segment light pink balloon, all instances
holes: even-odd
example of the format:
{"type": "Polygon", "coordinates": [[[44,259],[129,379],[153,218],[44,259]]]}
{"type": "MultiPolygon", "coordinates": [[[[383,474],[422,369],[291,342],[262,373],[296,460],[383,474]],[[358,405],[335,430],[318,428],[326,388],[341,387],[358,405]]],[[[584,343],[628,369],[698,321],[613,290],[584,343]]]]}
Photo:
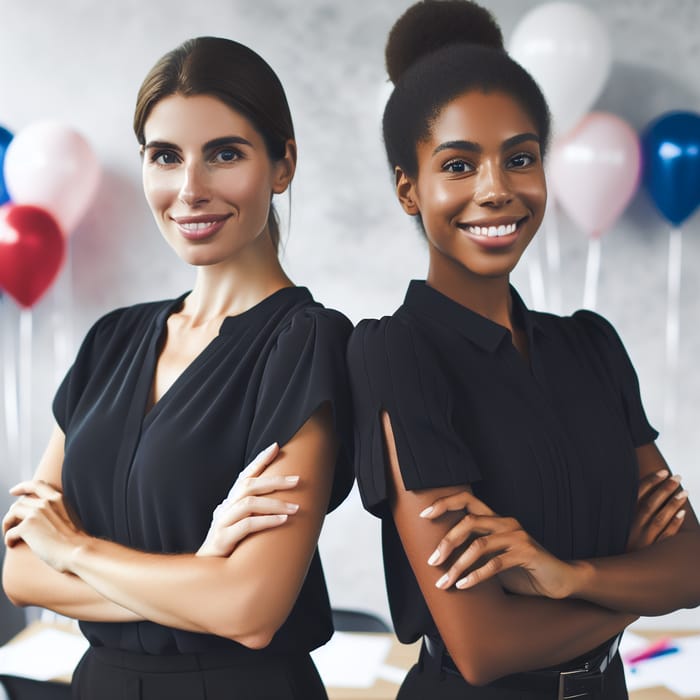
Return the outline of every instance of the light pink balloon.
{"type": "Polygon", "coordinates": [[[548,171],[548,184],[555,197],[573,221],[589,236],[599,237],[608,231],[627,206],[639,185],[641,162],[639,138],[630,125],[622,119],[612,114],[594,112],[586,116],[573,131],[553,144],[548,171]]]}
{"type": "Polygon", "coordinates": [[[91,147],[84,137],[72,128],[58,122],[35,122],[19,131],[11,142],[5,155],[4,170],[5,183],[12,201],[17,204],[29,204],[39,206],[52,214],[66,234],[71,233],[85,214],[97,190],[100,176],[100,165],[91,147]]]}

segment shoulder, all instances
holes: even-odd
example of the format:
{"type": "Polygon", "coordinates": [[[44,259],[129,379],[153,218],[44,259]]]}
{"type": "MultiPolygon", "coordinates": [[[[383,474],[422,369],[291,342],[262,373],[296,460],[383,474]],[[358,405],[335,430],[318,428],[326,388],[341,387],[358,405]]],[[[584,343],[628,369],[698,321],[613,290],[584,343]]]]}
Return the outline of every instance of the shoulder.
{"type": "Polygon", "coordinates": [[[353,325],[347,317],[337,310],[325,307],[309,298],[309,301],[289,309],[280,323],[277,330],[277,344],[281,346],[301,344],[305,346],[333,346],[342,347],[343,353],[353,329],[353,325]]]}
{"type": "Polygon", "coordinates": [[[99,345],[109,344],[110,342],[132,337],[155,320],[160,313],[173,304],[173,300],[143,303],[115,309],[98,318],[86,334],[84,344],[99,345]]]}
{"type": "Polygon", "coordinates": [[[379,319],[367,319],[360,321],[353,331],[348,344],[348,359],[350,364],[377,361],[389,361],[407,353],[411,348],[415,347],[419,335],[414,327],[397,313],[392,316],[386,316],[379,319]]]}

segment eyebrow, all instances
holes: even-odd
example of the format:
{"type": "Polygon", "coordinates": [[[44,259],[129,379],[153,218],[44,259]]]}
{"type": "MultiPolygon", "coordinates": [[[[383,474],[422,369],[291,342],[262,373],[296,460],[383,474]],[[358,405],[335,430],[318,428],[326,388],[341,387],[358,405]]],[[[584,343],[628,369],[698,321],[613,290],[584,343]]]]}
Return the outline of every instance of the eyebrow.
{"type": "MultiPolygon", "coordinates": [[[[214,149],[222,146],[234,144],[243,145],[252,147],[253,145],[250,141],[240,136],[231,135],[217,138],[209,141],[204,144],[202,150],[205,151],[214,149]]],[[[149,141],[144,145],[144,150],[153,149],[165,149],[169,150],[180,151],[180,147],[172,143],[164,141],[149,141]]]]}
{"type": "MultiPolygon", "coordinates": [[[[444,150],[453,149],[481,153],[483,149],[479,144],[471,141],[463,140],[454,140],[441,143],[433,150],[433,156],[444,150]]],[[[531,141],[540,142],[539,138],[536,134],[529,132],[516,135],[505,140],[501,147],[503,151],[518,145],[524,142],[531,141]]]]}

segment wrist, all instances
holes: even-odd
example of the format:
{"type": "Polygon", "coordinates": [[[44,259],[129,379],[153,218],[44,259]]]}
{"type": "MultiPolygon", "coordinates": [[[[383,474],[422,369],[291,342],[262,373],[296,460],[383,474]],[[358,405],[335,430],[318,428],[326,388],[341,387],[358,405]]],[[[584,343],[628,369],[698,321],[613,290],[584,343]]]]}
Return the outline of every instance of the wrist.
{"type": "Polygon", "coordinates": [[[569,562],[571,574],[567,583],[567,597],[576,598],[585,597],[585,592],[589,589],[595,573],[595,568],[591,562],[584,560],[574,560],[569,562]]]}

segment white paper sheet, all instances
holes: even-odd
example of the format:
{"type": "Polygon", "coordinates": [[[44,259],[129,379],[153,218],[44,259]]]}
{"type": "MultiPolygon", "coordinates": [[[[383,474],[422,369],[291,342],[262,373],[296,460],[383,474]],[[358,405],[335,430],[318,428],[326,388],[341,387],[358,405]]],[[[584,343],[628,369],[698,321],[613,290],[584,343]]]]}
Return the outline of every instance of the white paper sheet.
{"type": "Polygon", "coordinates": [[[388,675],[384,663],[392,643],[390,638],[369,634],[336,632],[328,643],[319,649],[313,651],[311,655],[325,685],[331,687],[358,688],[370,688],[378,678],[388,675]]]}
{"type": "MultiPolygon", "coordinates": [[[[646,688],[664,686],[681,697],[690,698],[700,696],[700,677],[697,672],[697,668],[700,661],[700,635],[687,637],[675,637],[674,642],[680,652],[645,660],[634,665],[625,664],[625,673],[628,690],[632,691],[646,688]]],[[[627,640],[625,649],[637,651],[644,648],[649,642],[640,638],[636,640],[627,640]]],[[[625,634],[624,641],[629,635],[625,634]]],[[[623,651],[623,657],[627,652],[623,651]]]]}
{"type": "Polygon", "coordinates": [[[37,680],[49,680],[61,676],[70,675],[88,647],[87,641],[80,635],[52,629],[42,629],[22,640],[0,647],[0,674],[19,676],[37,680]]]}

